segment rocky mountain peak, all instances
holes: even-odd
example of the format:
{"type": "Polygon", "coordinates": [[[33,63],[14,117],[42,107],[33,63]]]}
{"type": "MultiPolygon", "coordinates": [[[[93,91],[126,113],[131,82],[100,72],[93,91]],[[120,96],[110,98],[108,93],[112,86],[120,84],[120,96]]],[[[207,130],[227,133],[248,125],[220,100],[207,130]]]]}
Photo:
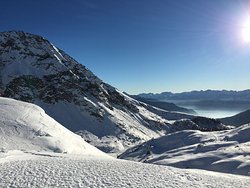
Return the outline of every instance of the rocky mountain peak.
{"type": "MultiPolygon", "coordinates": [[[[40,36],[27,33],[20,31],[12,31],[8,32],[4,32],[0,33],[0,67],[1,75],[0,79],[2,95],[5,95],[14,97],[13,94],[17,95],[19,93],[25,93],[24,88],[25,88],[27,94],[35,95],[34,90],[43,88],[42,90],[44,91],[52,87],[56,84],[62,84],[62,82],[69,87],[76,87],[80,83],[87,82],[91,85],[99,85],[103,82],[98,78],[84,66],[76,62],[76,61],[61,50],[57,48],[47,40],[40,36]],[[23,91],[18,91],[20,89],[23,91]]],[[[28,96],[24,97],[18,98],[25,101],[34,102],[30,99],[36,99],[39,96],[28,96]]],[[[64,95],[65,99],[73,97],[70,95],[64,95]]],[[[50,100],[45,99],[46,103],[50,100]]],[[[67,87],[62,89],[66,91],[67,87]]]]}
{"type": "MultiPolygon", "coordinates": [[[[0,32],[0,66],[5,68],[4,74],[0,76],[2,76],[2,81],[5,85],[14,78],[23,75],[32,75],[40,78],[46,75],[55,74],[59,72],[66,71],[70,71],[70,70],[80,66],[75,60],[56,47],[46,39],[40,36],[27,33],[20,31],[12,31],[8,32],[0,32]]],[[[81,65],[81,68],[86,70],[86,68],[81,65]]],[[[91,73],[88,74],[92,75],[91,73]]]]}

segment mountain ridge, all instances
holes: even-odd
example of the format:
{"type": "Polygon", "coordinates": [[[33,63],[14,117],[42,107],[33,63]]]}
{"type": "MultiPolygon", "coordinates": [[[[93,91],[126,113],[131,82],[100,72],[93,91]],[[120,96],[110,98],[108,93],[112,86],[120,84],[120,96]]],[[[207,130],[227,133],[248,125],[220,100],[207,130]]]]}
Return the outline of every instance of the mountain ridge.
{"type": "Polygon", "coordinates": [[[223,98],[224,100],[227,99],[227,100],[231,99],[246,100],[250,100],[250,89],[242,90],[243,91],[229,90],[213,90],[207,89],[209,90],[195,90],[187,92],[183,92],[175,93],[171,92],[151,93],[141,93],[136,96],[139,96],[145,98],[154,98],[164,100],[185,100],[189,99],[189,100],[193,99],[198,100],[207,100],[218,99],[223,98]]]}
{"type": "Polygon", "coordinates": [[[179,106],[173,103],[169,102],[162,101],[155,99],[147,98],[143,98],[139,96],[135,95],[128,95],[131,97],[137,100],[145,103],[159,108],[164,110],[171,111],[182,112],[184,113],[196,115],[197,114],[194,110],[182,107],[179,106]]]}

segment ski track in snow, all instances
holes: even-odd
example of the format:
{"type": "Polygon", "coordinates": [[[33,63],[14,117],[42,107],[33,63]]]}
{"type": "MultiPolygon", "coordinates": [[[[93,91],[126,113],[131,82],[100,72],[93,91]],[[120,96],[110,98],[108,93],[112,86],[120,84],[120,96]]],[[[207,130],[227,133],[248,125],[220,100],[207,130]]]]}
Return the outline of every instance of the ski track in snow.
{"type": "Polygon", "coordinates": [[[14,160],[0,158],[0,187],[82,187],[112,187],[116,188],[121,187],[174,187],[190,187],[194,188],[209,187],[221,187],[233,188],[238,187],[249,187],[250,182],[250,178],[242,176],[238,176],[199,170],[187,170],[149,164],[145,164],[121,160],[111,159],[103,159],[96,157],[77,157],[64,155],[51,157],[46,156],[30,155],[25,154],[24,157],[20,156],[16,157],[14,155],[14,160]]]}

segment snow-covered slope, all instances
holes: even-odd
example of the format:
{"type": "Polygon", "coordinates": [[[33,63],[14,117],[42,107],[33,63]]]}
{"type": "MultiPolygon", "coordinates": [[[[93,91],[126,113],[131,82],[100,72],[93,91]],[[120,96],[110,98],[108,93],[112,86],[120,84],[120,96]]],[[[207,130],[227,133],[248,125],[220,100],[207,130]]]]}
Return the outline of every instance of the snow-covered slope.
{"type": "Polygon", "coordinates": [[[227,125],[239,126],[242,125],[249,123],[250,123],[250,110],[249,110],[242,112],[233,116],[224,118],[221,118],[220,121],[227,125]]]}
{"type": "Polygon", "coordinates": [[[181,169],[170,167],[148,164],[139,163],[114,159],[110,159],[97,157],[78,157],[67,155],[52,155],[48,156],[24,154],[20,153],[10,153],[3,156],[0,153],[0,187],[42,187],[87,187],[98,188],[102,187],[119,188],[160,188],[167,187],[176,188],[185,187],[200,188],[204,187],[215,188],[248,188],[250,184],[250,178],[245,176],[233,175],[205,171],[201,170],[181,169]]]}
{"type": "Polygon", "coordinates": [[[166,165],[183,168],[195,168],[223,172],[246,175],[250,175],[250,124],[246,124],[235,129],[217,132],[203,132],[195,130],[189,130],[176,132],[156,139],[154,139],[129,149],[120,156],[120,158],[150,163],[166,165]]]}
{"type": "Polygon", "coordinates": [[[0,152],[6,152],[14,150],[21,150],[27,152],[54,152],[59,153],[80,154],[98,156],[104,156],[108,156],[102,152],[84,141],[81,137],[75,134],[68,130],[60,124],[46,114],[43,109],[35,105],[24,102],[19,101],[12,99],[0,97],[0,152]]]}

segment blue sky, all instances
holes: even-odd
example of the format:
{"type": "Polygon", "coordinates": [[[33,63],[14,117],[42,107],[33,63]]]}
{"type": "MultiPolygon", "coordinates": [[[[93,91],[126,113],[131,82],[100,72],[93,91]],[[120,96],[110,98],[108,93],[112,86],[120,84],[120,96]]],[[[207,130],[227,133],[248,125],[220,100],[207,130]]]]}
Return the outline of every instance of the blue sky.
{"type": "Polygon", "coordinates": [[[236,0],[118,0],[45,0],[41,1],[27,0],[1,0],[0,25],[0,31],[15,30],[20,30],[44,36],[81,63],[85,65],[104,81],[123,91],[133,94],[144,92],[156,92],[171,91],[176,92],[206,89],[224,89],[241,90],[250,88],[250,44],[242,42],[241,36],[242,22],[250,13],[250,1],[236,0]]]}

